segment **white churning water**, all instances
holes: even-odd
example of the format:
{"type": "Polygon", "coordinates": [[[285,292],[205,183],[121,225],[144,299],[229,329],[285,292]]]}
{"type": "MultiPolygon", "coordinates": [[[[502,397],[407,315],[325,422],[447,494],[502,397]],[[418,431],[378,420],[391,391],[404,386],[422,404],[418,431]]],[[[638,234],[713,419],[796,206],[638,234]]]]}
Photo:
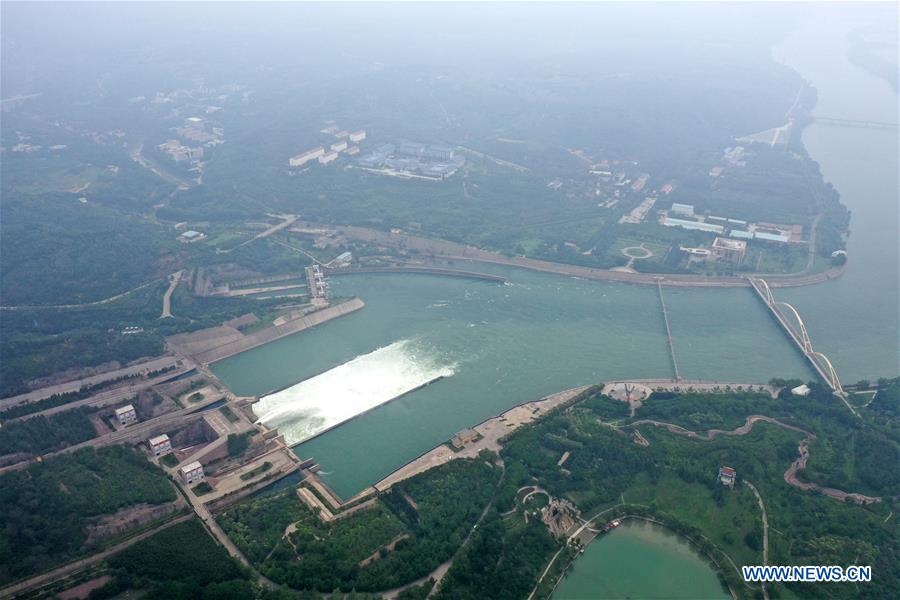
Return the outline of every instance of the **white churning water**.
{"type": "Polygon", "coordinates": [[[263,397],[252,407],[260,422],[270,428],[277,428],[290,446],[310,439],[324,431],[441,377],[447,377],[455,374],[455,365],[442,365],[432,356],[409,340],[401,340],[367,354],[361,355],[339,366],[280,391],[263,397]]]}

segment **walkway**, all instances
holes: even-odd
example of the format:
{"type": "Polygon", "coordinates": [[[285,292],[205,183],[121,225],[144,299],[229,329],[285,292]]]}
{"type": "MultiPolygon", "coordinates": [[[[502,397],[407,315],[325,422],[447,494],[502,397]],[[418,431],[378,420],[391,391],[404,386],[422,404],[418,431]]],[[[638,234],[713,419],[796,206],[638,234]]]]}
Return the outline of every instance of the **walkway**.
{"type": "Polygon", "coordinates": [[[665,325],[668,347],[676,382],[681,379],[678,368],[672,335],[671,332],[666,305],[664,300],[661,282],[661,278],[657,278],[658,293],[665,325]]]}

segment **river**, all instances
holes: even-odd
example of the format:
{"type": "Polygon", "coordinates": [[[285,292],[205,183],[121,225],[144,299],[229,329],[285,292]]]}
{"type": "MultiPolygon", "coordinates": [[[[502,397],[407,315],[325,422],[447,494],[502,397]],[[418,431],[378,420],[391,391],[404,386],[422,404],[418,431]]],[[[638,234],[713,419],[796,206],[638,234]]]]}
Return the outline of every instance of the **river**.
{"type": "MultiPolygon", "coordinates": [[[[654,287],[588,281],[516,269],[490,267],[508,278],[507,284],[424,275],[374,274],[333,278],[332,291],[339,296],[359,295],[367,306],[355,313],[212,365],[215,373],[239,395],[262,395],[312,377],[307,387],[316,397],[296,406],[301,414],[312,405],[358,402],[358,388],[380,380],[374,367],[411,379],[408,385],[399,381],[398,389],[407,389],[434,373],[446,375],[440,380],[375,409],[297,447],[298,454],[321,463],[324,478],[343,498],[351,495],[458,432],[510,407],[567,388],[617,378],[669,377],[673,375],[657,291],[654,287]]],[[[681,376],[729,381],[766,382],[773,376],[813,377],[808,367],[750,289],[664,289],[681,376]]],[[[283,432],[303,438],[308,428],[287,423],[283,432]]],[[[267,411],[278,409],[267,401],[267,411]]]]}
{"type": "MultiPolygon", "coordinates": [[[[814,123],[804,131],[803,141],[812,158],[819,162],[825,179],[833,184],[852,213],[848,246],[849,266],[842,277],[822,285],[776,291],[776,295],[797,307],[807,325],[814,347],[828,354],[844,384],[864,378],[890,377],[900,375],[900,232],[900,187],[898,183],[898,130],[839,126],[814,123]]],[[[818,16],[774,48],[773,57],[799,72],[819,90],[814,116],[898,123],[898,97],[889,84],[848,62],[848,32],[878,22],[872,11],[886,12],[882,22],[897,24],[896,4],[863,10],[838,6],[821,8],[818,16]]]]}
{"type": "Polygon", "coordinates": [[[658,525],[649,522],[628,520],[616,529],[590,543],[558,586],[553,595],[554,600],[583,600],[587,598],[622,599],[626,598],[686,600],[723,599],[730,597],[707,560],[685,541],[658,525]]]}

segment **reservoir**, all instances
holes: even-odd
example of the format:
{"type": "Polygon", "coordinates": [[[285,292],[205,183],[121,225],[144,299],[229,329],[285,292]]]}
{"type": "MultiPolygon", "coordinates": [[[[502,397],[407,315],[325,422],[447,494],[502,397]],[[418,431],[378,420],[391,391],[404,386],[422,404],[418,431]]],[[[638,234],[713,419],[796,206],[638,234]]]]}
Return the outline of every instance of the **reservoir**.
{"type": "Polygon", "coordinates": [[[558,586],[552,596],[553,600],[583,600],[587,598],[622,599],[628,598],[657,599],[728,599],[730,595],[720,582],[713,566],[685,541],[658,525],[644,521],[628,520],[616,529],[591,542],[558,586]]]}
{"type": "MultiPolygon", "coordinates": [[[[507,278],[508,284],[425,275],[397,274],[364,274],[335,278],[330,282],[335,296],[358,296],[366,302],[365,309],[213,364],[213,370],[236,394],[263,396],[276,389],[292,394],[306,387],[304,398],[272,410],[285,412],[278,426],[289,440],[299,441],[319,425],[303,421],[310,411],[346,414],[334,404],[369,407],[356,392],[364,388],[377,397],[401,396],[296,447],[297,454],[322,464],[322,477],[345,499],[460,431],[513,406],[568,388],[616,378],[673,377],[656,287],[589,281],[516,269],[484,267],[507,278]],[[442,378],[407,394],[400,394],[435,376],[442,378]],[[396,381],[385,386],[388,375],[396,381]]],[[[664,289],[680,372],[683,377],[763,383],[775,376],[813,378],[805,362],[750,289],[664,289]]],[[[257,404],[256,416],[270,411],[257,404]]]]}

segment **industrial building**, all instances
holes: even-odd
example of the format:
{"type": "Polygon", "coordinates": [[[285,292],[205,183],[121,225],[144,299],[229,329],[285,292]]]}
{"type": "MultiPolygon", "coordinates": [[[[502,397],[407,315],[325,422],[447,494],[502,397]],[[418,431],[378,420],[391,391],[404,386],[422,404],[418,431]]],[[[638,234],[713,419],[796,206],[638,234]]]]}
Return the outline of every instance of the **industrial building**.
{"type": "Polygon", "coordinates": [[[747,242],[742,240],[716,237],[710,249],[712,259],[720,262],[724,262],[738,265],[742,263],[746,254],[747,242]]]}
{"type": "Polygon", "coordinates": [[[454,174],[466,161],[463,157],[456,155],[455,150],[447,146],[429,145],[413,142],[404,142],[397,146],[387,144],[380,146],[358,160],[358,166],[395,176],[424,178],[438,180],[446,178],[454,174]]]}
{"type": "Polygon", "coordinates": [[[332,151],[318,157],[318,163],[324,165],[330,163],[337,159],[339,155],[337,151],[332,151]]]}
{"type": "Polygon", "coordinates": [[[178,240],[183,243],[193,243],[205,239],[206,235],[200,232],[193,230],[188,230],[179,235],[178,240]]]}
{"type": "Polygon", "coordinates": [[[138,421],[134,405],[129,404],[122,407],[115,409],[115,413],[120,425],[124,427],[138,421]]]}
{"type": "Polygon", "coordinates": [[[159,457],[172,451],[172,447],[170,439],[167,434],[163,434],[149,439],[148,444],[151,452],[155,457],[159,457]]]}
{"type": "Polygon", "coordinates": [[[202,464],[198,461],[194,461],[180,469],[180,474],[184,482],[189,485],[204,480],[205,476],[202,464]]]}
{"type": "Polygon", "coordinates": [[[695,216],[694,215],[694,205],[689,205],[677,203],[673,203],[669,211],[669,214],[691,217],[695,216]]]}
{"type": "Polygon", "coordinates": [[[721,234],[724,232],[724,226],[717,224],[691,220],[674,218],[665,216],[660,224],[671,227],[681,227],[685,229],[705,231],[721,234]]]}
{"type": "Polygon", "coordinates": [[[290,158],[288,163],[292,167],[298,167],[303,165],[324,155],[325,151],[324,147],[318,147],[290,158]]]}

